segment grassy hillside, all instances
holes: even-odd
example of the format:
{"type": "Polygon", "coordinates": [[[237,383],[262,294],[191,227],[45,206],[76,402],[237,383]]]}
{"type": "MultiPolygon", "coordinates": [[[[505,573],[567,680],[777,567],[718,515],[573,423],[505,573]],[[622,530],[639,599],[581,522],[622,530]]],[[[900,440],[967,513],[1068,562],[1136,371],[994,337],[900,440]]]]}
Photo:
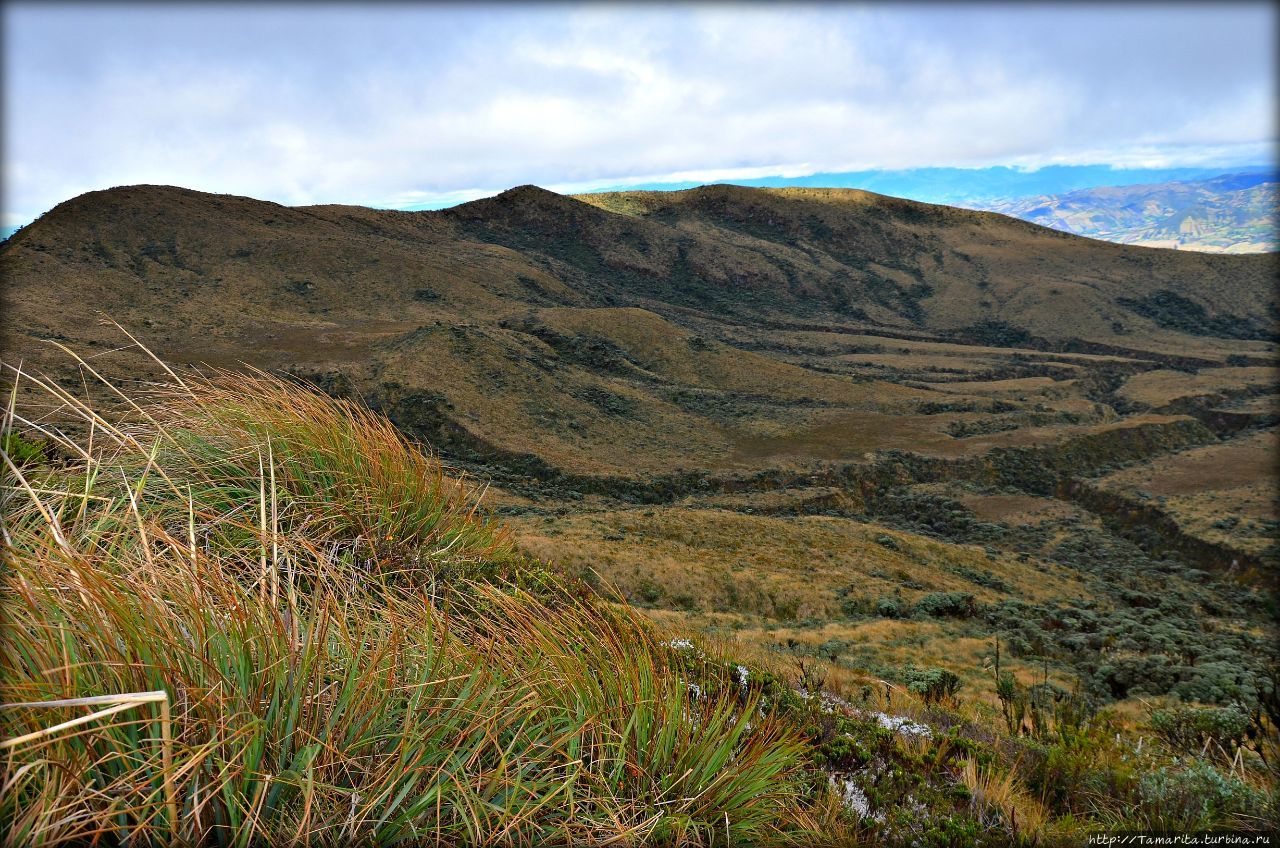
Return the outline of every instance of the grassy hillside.
{"type": "MultiPolygon", "coordinates": [[[[961,555],[910,531],[871,535],[837,518],[753,522],[721,507],[607,514],[557,524],[580,554],[552,567],[526,553],[534,539],[502,527],[478,507],[477,494],[373,413],[262,374],[172,375],[164,385],[130,396],[132,414],[108,418],[49,381],[13,374],[91,425],[86,440],[52,434],[37,448],[16,433],[36,412],[12,405],[4,423],[6,566],[0,675],[5,738],[3,832],[8,844],[111,842],[466,844],[853,845],[1074,844],[1095,830],[1229,828],[1260,833],[1273,825],[1274,693],[1248,709],[1163,707],[1142,718],[1096,705],[1060,668],[1042,673],[1016,637],[985,667],[987,641],[965,621],[979,615],[1027,616],[1013,604],[1091,592],[1065,567],[1031,582],[1012,560],[994,563],[978,550],[961,555]],[[683,580],[692,610],[730,585],[735,601],[696,642],[678,633],[691,622],[604,601],[572,572],[628,579],[650,605],[683,580]],[[145,704],[57,728],[85,695],[158,694],[164,709],[145,704]],[[790,662],[726,620],[744,613],[778,621],[806,615],[804,624],[762,629],[787,645],[790,662]],[[861,591],[910,584],[890,622],[867,622],[861,591]],[[867,575],[829,599],[824,591],[852,575],[835,564],[845,556],[867,575]],[[945,656],[912,650],[930,631],[949,634],[945,656]],[[763,533],[774,556],[750,562],[756,533],[763,533]],[[976,664],[962,679],[942,666],[957,661],[976,664]],[[594,538],[634,540],[610,554],[594,538]],[[855,645],[862,673],[840,660],[855,645]],[[825,549],[826,565],[805,554],[825,549]]],[[[1101,608],[1084,600],[1073,615],[1096,616],[1101,608]]]]}
{"type": "MultiPolygon", "coordinates": [[[[8,542],[15,565],[5,592],[5,701],[174,686],[174,767],[157,762],[156,721],[45,741],[51,760],[100,777],[78,784],[41,765],[12,773],[13,840],[71,838],[97,826],[166,834],[165,786],[178,786],[184,827],[220,841],[541,841],[631,839],[677,844],[743,843],[938,845],[1075,842],[1105,828],[1272,827],[1277,686],[1275,569],[1280,566],[1273,452],[1278,417],[1273,256],[1210,256],[1097,243],[1006,218],[849,191],[708,188],[567,198],[529,186],[439,213],[395,213],[348,207],[297,208],[152,186],[88,194],[57,208],[1,246],[3,346],[17,413],[5,438],[8,542]],[[724,787],[692,765],[742,753],[742,783],[724,787]],[[449,699],[452,748],[425,727],[449,699]],[[205,610],[210,600],[244,612],[244,621],[205,610]],[[269,731],[280,715],[311,736],[269,731]],[[651,705],[631,716],[610,712],[616,702],[651,705]],[[177,368],[185,389],[137,341],[177,368]],[[112,807],[96,787],[120,789],[112,807]]],[[[16,734],[52,723],[33,713],[4,713],[16,734]]]]}
{"type": "MultiPolygon", "coordinates": [[[[931,206],[854,191],[721,188],[567,198],[529,186],[442,212],[398,213],[347,207],[298,208],[161,187],[135,187],[92,193],[60,205],[0,247],[5,280],[2,342],[8,359],[55,370],[65,366],[46,339],[104,350],[117,346],[118,332],[99,323],[107,313],[171,362],[289,370],[362,398],[454,457],[525,468],[533,461],[578,474],[743,469],[795,459],[848,460],[882,447],[966,452],[954,436],[965,415],[1014,404],[1018,427],[1047,414],[1081,426],[1105,419],[1101,383],[1160,366],[1271,365],[1274,264],[1269,257],[1215,257],[1099,244],[986,213],[931,206]],[[992,395],[993,379],[1052,378],[1044,391],[992,395]]],[[[142,374],[151,366],[140,358],[123,367],[142,374]]]]}

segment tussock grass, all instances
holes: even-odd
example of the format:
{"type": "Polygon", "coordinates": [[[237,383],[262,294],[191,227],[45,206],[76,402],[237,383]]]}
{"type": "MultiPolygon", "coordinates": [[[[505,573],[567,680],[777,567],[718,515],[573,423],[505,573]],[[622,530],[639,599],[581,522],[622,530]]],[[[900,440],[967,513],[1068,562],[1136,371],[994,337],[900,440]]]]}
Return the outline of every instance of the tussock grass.
{"type": "MultiPolygon", "coordinates": [[[[220,550],[253,551],[279,565],[298,549],[327,547],[327,557],[357,566],[382,581],[511,576],[522,563],[505,531],[477,511],[481,491],[445,475],[439,460],[405,440],[388,421],[352,403],[333,400],[305,387],[256,372],[237,374],[216,372],[212,377],[192,376],[153,388],[137,401],[129,397],[132,419],[110,422],[51,382],[25,377],[58,399],[88,433],[81,443],[57,432],[53,440],[59,452],[78,461],[44,483],[60,510],[75,509],[75,546],[103,550],[145,540],[140,521],[197,534],[220,550]]],[[[45,523],[46,517],[34,502],[10,511],[10,524],[45,523]]]]}
{"type": "MultiPolygon", "coordinates": [[[[632,610],[585,598],[517,554],[505,533],[478,510],[478,494],[369,412],[260,373],[179,378],[130,401],[128,420],[107,420],[51,382],[15,372],[80,420],[83,438],[73,438],[10,405],[4,428],[42,427],[63,462],[23,468],[5,456],[5,567],[0,630],[0,698],[4,704],[157,690],[168,693],[173,719],[140,707],[14,747],[3,760],[0,837],[8,844],[55,844],[85,840],[210,842],[220,844],[771,844],[804,838],[813,821],[801,804],[803,747],[794,734],[759,708],[759,693],[712,679],[695,680],[675,652],[632,610]],[[178,789],[176,821],[165,805],[171,787],[178,789]]],[[[11,738],[84,713],[67,710],[0,710],[3,738],[11,738]]]]}
{"type": "Polygon", "coordinates": [[[960,780],[969,792],[971,810],[979,821],[992,828],[1001,828],[1015,839],[1034,842],[1044,829],[1050,817],[1043,805],[1029,795],[1014,772],[1002,773],[991,765],[981,766],[973,759],[965,759],[960,770],[960,780]]]}

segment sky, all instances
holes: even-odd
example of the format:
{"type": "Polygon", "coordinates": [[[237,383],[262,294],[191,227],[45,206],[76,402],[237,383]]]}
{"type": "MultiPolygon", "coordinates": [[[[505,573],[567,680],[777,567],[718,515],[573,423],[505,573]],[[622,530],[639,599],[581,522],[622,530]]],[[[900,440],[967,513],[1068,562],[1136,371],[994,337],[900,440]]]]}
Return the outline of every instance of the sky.
{"type": "Polygon", "coordinates": [[[1012,168],[1029,173],[1048,166],[1089,165],[1117,168],[1230,168],[1276,162],[1275,5],[1270,3],[1105,5],[1032,3],[610,4],[449,4],[7,3],[3,7],[3,224],[17,225],[84,191],[137,183],[169,184],[297,204],[340,202],[396,208],[436,208],[531,182],[560,192],[742,180],[800,180],[812,175],[925,168],[1012,168]]]}

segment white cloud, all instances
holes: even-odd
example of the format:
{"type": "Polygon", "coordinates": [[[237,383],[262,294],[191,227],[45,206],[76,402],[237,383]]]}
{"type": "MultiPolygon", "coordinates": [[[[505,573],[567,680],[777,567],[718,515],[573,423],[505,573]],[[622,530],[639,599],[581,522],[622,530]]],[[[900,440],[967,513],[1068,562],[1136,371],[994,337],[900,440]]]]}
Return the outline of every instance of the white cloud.
{"type": "Polygon", "coordinates": [[[708,181],[876,168],[1090,163],[1183,165],[1273,159],[1275,92],[1270,80],[1274,10],[1263,5],[1212,10],[1174,5],[1154,16],[1132,8],[865,6],[512,6],[254,7],[235,5],[48,6],[6,5],[4,214],[24,220],[83,190],[137,182],[170,183],[291,203],[339,202],[384,205],[441,205],[532,182],[563,190],[669,181],[708,181]]]}

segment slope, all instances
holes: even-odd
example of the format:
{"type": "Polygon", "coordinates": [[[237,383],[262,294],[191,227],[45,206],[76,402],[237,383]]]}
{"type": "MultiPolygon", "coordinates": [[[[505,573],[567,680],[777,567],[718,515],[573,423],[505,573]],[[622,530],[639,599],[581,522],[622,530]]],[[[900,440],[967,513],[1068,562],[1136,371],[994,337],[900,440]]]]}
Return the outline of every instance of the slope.
{"type": "Polygon", "coordinates": [[[295,207],[166,187],[136,186],[86,194],[58,206],[2,246],[5,358],[39,368],[66,369],[47,339],[103,352],[118,346],[121,335],[99,321],[109,315],[168,361],[233,366],[240,362],[301,373],[334,391],[363,396],[421,437],[463,460],[542,474],[645,474],[697,469],[749,472],[763,463],[846,460],[889,447],[957,457],[1014,439],[1035,421],[1089,427],[1112,416],[1097,375],[1166,365],[1265,364],[1274,302],[1272,258],[1195,255],[1098,243],[995,215],[910,202],[852,190],[705,188],[682,192],[605,194],[576,199],[527,186],[441,212],[392,212],[342,206],[295,207]],[[1008,432],[966,441],[965,418],[1008,405],[1008,432]],[[996,400],[980,384],[1034,376],[1051,382],[1047,389],[996,400]]]}

